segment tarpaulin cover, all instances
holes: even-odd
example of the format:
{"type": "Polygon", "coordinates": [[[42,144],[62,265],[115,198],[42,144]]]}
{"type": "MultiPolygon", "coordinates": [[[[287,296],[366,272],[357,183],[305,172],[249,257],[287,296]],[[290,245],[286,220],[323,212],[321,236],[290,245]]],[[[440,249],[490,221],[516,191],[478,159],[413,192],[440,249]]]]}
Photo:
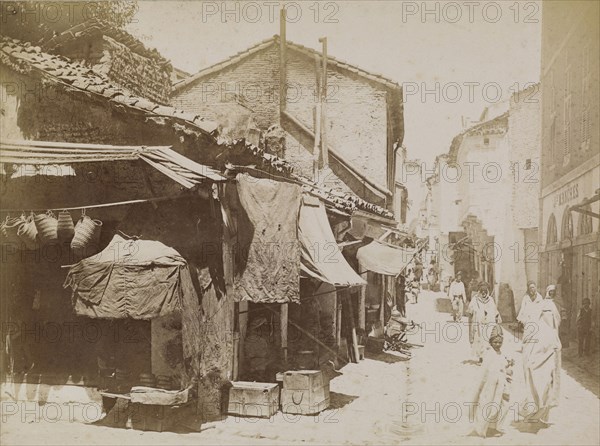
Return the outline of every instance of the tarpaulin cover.
{"type": "Polygon", "coordinates": [[[197,301],[197,296],[183,296],[195,293],[187,263],[177,251],[157,241],[141,240],[127,240],[115,234],[109,245],[97,255],[84,259],[72,266],[67,275],[64,286],[72,288],[74,310],[76,314],[93,318],[117,318],[150,319],[183,309],[183,300],[197,301]]]}
{"type": "Polygon", "coordinates": [[[246,174],[238,174],[236,187],[226,187],[223,203],[227,216],[226,225],[233,227],[234,274],[234,298],[238,301],[250,301],[258,303],[276,303],[299,302],[300,256],[297,228],[301,196],[301,190],[299,185],[265,179],[254,178],[246,174]]]}
{"type": "Polygon", "coordinates": [[[344,258],[336,241],[327,217],[325,207],[319,200],[312,197],[305,197],[301,207],[298,228],[302,254],[301,261],[302,274],[336,286],[346,286],[363,285],[367,283],[352,268],[344,258]]]}
{"type": "Polygon", "coordinates": [[[357,258],[362,268],[379,274],[396,276],[409,264],[412,259],[415,252],[413,249],[408,249],[386,245],[375,240],[357,251],[357,258]]]}

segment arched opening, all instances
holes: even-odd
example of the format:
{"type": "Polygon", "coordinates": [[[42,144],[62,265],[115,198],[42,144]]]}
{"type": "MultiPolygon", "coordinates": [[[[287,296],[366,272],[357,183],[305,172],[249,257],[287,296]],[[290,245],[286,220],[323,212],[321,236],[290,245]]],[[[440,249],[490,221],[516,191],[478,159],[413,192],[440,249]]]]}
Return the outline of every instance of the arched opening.
{"type": "Polygon", "coordinates": [[[573,222],[571,210],[567,208],[563,215],[561,226],[561,240],[569,239],[573,239],[573,222]]]}

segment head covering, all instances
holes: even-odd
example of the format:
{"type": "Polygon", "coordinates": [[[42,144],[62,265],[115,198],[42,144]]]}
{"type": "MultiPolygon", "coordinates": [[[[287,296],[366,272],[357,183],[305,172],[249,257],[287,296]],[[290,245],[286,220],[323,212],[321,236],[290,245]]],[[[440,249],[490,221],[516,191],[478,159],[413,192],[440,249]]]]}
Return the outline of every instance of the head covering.
{"type": "Polygon", "coordinates": [[[531,280],[527,282],[527,287],[529,288],[530,285],[536,285],[535,281],[531,280]]]}
{"type": "Polygon", "coordinates": [[[556,290],[556,286],[552,284],[548,286],[546,290],[546,294],[545,298],[549,298],[550,296],[550,291],[554,291],[556,290]]]}
{"type": "Polygon", "coordinates": [[[494,339],[498,338],[502,338],[503,340],[503,332],[502,327],[498,324],[496,324],[492,329],[489,340],[490,344],[494,339]]]}
{"type": "Polygon", "coordinates": [[[489,284],[487,282],[483,281],[478,284],[478,289],[484,288],[488,290],[489,292],[489,284]]]}
{"type": "Polygon", "coordinates": [[[267,322],[266,318],[262,316],[260,316],[252,320],[249,326],[249,329],[254,329],[258,328],[263,325],[267,322]]]}

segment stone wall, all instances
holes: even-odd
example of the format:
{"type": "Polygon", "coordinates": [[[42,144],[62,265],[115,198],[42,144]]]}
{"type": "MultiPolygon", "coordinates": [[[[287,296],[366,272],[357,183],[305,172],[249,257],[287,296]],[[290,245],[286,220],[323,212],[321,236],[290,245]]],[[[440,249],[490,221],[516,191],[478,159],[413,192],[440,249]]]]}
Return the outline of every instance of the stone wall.
{"type": "Polygon", "coordinates": [[[513,181],[511,199],[511,205],[514,225],[519,228],[533,228],[538,226],[539,202],[541,179],[541,105],[540,100],[531,100],[530,96],[539,90],[540,86],[536,84],[526,90],[513,94],[510,101],[509,128],[510,150],[510,157],[509,161],[512,168],[513,181]]]}
{"type": "Polygon", "coordinates": [[[111,81],[136,95],[164,104],[168,104],[171,90],[171,73],[172,69],[169,64],[160,64],[155,60],[136,53],[126,46],[110,37],[101,35],[96,35],[74,40],[60,49],[60,54],[71,59],[81,62],[108,76],[111,81]]]}

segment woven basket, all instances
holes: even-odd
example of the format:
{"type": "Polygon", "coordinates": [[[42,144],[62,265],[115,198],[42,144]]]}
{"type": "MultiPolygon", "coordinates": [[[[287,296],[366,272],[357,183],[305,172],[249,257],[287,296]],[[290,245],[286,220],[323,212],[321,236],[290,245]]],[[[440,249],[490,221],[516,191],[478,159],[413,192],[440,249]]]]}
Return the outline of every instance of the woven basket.
{"type": "Polygon", "coordinates": [[[65,241],[70,241],[74,236],[75,231],[74,230],[75,226],[72,218],[69,212],[65,210],[60,212],[58,217],[57,230],[57,235],[60,240],[65,241]]]}
{"type": "Polygon", "coordinates": [[[77,257],[83,258],[88,257],[98,252],[102,222],[98,220],[94,220],[83,214],[74,229],[74,235],[71,244],[71,248],[77,257]]]}
{"type": "Polygon", "coordinates": [[[22,242],[18,235],[18,229],[27,221],[23,215],[19,217],[13,218],[7,217],[0,227],[0,232],[2,233],[5,243],[13,244],[17,245],[21,245],[22,242]]]}
{"type": "Polygon", "coordinates": [[[43,246],[54,241],[58,240],[57,230],[58,222],[56,218],[52,212],[49,211],[45,214],[39,214],[35,215],[34,219],[37,231],[38,231],[38,237],[43,246]]]}
{"type": "Polygon", "coordinates": [[[32,215],[26,219],[26,220],[18,229],[17,234],[20,239],[25,245],[27,249],[33,250],[37,249],[37,236],[38,232],[32,215]]]}

